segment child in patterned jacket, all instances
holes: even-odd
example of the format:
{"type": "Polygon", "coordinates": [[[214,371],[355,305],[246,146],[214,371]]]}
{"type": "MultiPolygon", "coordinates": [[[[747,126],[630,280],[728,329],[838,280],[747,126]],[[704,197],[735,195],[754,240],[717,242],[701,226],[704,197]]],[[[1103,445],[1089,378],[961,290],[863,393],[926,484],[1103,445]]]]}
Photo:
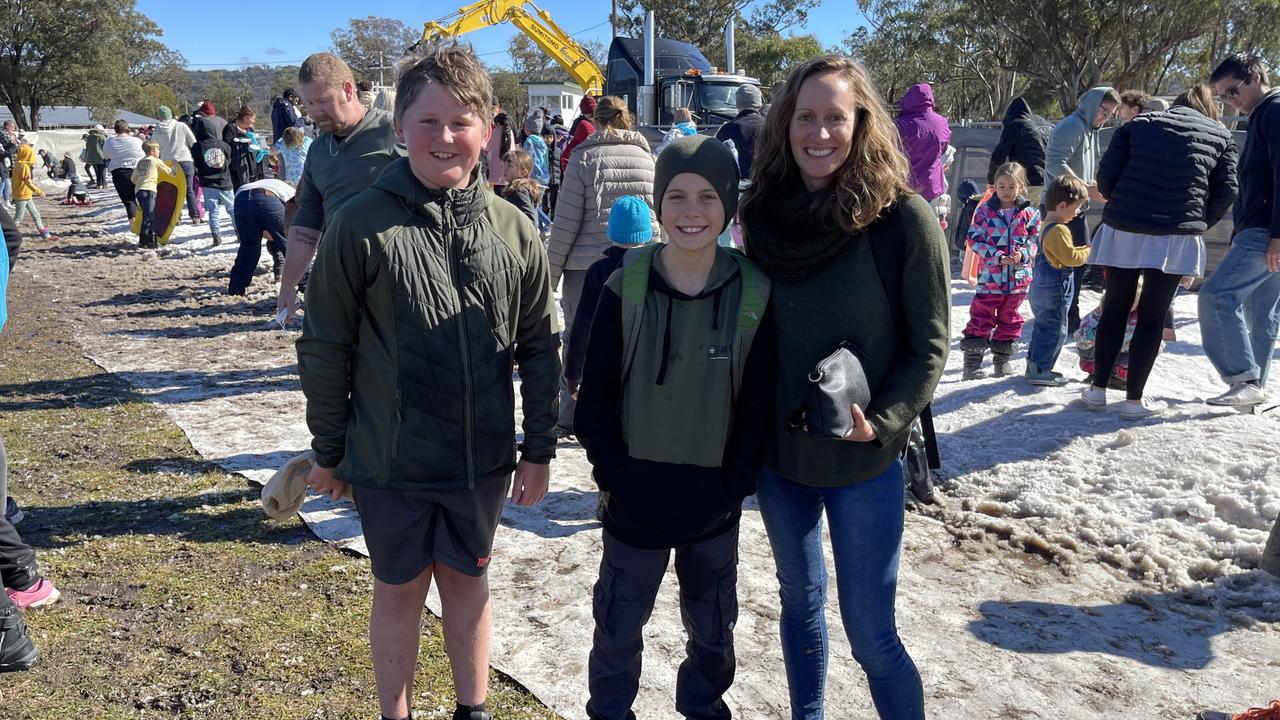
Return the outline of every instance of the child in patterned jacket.
{"type": "Polygon", "coordinates": [[[989,201],[976,208],[968,233],[967,242],[979,259],[978,285],[970,307],[970,321],[965,329],[961,347],[964,357],[963,380],[982,379],[986,374],[981,368],[988,347],[992,351],[994,376],[1006,376],[1014,342],[1020,338],[1023,319],[1020,311],[1032,280],[1032,266],[1037,248],[1041,221],[1039,212],[1025,196],[1027,179],[1025,169],[1017,162],[1008,162],[996,170],[994,192],[989,201]]]}

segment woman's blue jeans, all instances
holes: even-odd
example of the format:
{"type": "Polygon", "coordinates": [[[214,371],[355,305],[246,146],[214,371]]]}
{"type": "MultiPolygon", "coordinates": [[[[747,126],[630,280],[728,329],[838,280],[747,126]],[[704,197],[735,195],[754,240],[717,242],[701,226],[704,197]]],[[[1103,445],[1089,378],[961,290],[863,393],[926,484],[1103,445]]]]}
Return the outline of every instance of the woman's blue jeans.
{"type": "MultiPolygon", "coordinates": [[[[757,497],[775,560],[781,593],[781,641],[790,694],[793,720],[822,720],[829,647],[825,610],[828,579],[823,554],[822,517],[825,509],[831,536],[841,618],[855,658],[866,674],[872,699],[881,718],[896,720],[924,720],[923,693],[919,672],[897,635],[894,606],[904,518],[904,481],[900,462],[894,462],[883,474],[869,480],[838,488],[806,487],[767,470],[759,478],[757,497]]],[[[851,717],[849,707],[836,708],[835,717],[851,717]]]]}

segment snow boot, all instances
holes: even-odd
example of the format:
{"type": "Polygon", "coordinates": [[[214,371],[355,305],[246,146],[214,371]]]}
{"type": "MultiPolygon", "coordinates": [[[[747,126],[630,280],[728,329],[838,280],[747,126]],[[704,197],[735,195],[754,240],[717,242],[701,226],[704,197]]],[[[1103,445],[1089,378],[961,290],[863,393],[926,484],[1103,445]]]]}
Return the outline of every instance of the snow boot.
{"type": "Polygon", "coordinates": [[[0,611],[0,673],[26,670],[34,666],[38,659],[38,652],[30,639],[19,609],[15,606],[10,605],[0,611]]]}
{"type": "Polygon", "coordinates": [[[1014,344],[1012,340],[998,341],[993,340],[990,344],[993,360],[993,375],[996,377],[1004,377],[1010,374],[1009,365],[1011,356],[1014,350],[1014,344]]]}
{"type": "Polygon", "coordinates": [[[988,340],[984,338],[967,336],[960,342],[960,347],[963,353],[963,366],[962,379],[967,381],[985,378],[987,373],[981,369],[983,358],[988,346],[988,340]]]}

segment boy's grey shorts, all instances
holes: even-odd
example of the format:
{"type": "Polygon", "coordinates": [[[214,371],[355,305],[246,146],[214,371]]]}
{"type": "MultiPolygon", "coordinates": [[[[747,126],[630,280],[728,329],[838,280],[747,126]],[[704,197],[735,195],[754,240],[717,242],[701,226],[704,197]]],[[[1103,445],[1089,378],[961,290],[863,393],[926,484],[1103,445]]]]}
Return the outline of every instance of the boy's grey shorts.
{"type": "Polygon", "coordinates": [[[495,534],[511,484],[511,475],[491,479],[470,490],[407,491],[353,486],[353,498],[358,510],[375,579],[391,585],[404,584],[414,579],[433,563],[441,563],[458,572],[475,577],[483,576],[488,566],[495,534]]]}

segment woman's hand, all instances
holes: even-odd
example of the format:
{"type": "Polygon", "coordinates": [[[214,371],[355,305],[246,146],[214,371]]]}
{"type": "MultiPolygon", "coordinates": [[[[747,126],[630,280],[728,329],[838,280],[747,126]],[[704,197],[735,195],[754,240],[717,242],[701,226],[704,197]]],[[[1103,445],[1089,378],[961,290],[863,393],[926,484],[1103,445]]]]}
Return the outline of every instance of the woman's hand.
{"type": "Polygon", "coordinates": [[[848,435],[843,438],[844,441],[851,442],[869,442],[874,440],[878,437],[876,431],[866,419],[865,415],[861,408],[856,404],[850,406],[854,426],[848,435]]]}

